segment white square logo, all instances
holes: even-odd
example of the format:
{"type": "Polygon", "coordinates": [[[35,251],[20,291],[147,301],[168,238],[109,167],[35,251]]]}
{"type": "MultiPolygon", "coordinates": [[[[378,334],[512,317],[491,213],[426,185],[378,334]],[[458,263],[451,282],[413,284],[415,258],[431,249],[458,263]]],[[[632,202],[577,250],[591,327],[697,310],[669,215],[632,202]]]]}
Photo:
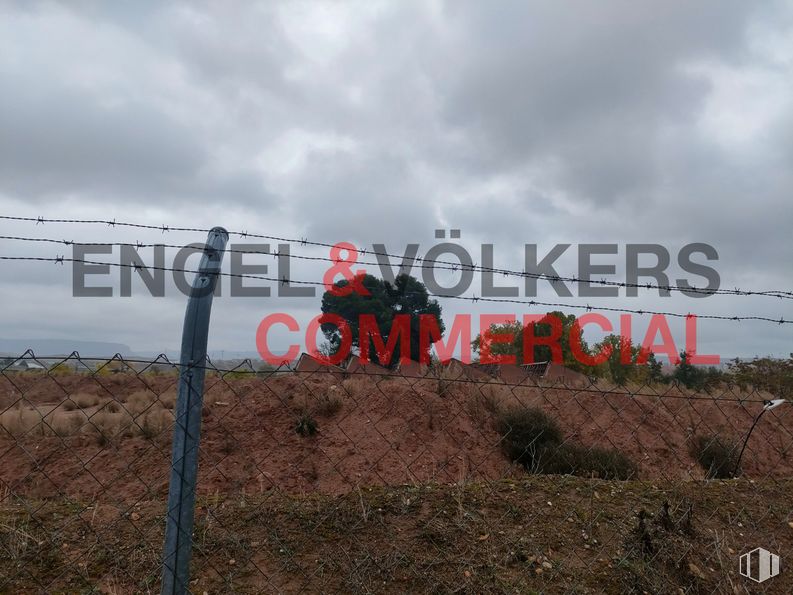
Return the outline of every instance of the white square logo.
{"type": "Polygon", "coordinates": [[[740,556],[740,564],[739,568],[740,574],[756,582],[760,583],[779,574],[780,570],[780,557],[762,548],[757,548],[749,552],[740,556]]]}

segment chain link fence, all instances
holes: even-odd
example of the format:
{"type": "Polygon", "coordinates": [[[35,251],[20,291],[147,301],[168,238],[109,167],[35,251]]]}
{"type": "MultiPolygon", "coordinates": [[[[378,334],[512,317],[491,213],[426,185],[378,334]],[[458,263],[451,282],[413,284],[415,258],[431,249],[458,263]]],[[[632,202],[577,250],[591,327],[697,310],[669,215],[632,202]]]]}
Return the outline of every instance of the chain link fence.
{"type": "MultiPolygon", "coordinates": [[[[457,361],[389,370],[352,359],[340,367],[324,367],[305,355],[294,368],[204,363],[205,379],[189,592],[468,593],[790,593],[793,581],[783,562],[792,552],[793,407],[751,387],[719,384],[697,393],[674,384],[614,385],[555,366],[467,366],[457,361]],[[741,575],[739,557],[760,546],[782,558],[782,573],[761,583],[741,575]]],[[[155,592],[160,591],[177,389],[185,368],[163,356],[149,360],[39,357],[29,352],[0,365],[0,592],[155,592]]]]}

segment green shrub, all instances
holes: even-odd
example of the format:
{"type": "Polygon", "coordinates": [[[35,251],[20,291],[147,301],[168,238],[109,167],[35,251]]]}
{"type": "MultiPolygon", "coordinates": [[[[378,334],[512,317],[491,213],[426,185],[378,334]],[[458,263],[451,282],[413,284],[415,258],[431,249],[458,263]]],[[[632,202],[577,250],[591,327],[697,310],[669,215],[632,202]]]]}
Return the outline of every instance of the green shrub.
{"type": "Polygon", "coordinates": [[[721,479],[734,477],[741,472],[737,467],[738,461],[738,449],[736,445],[718,435],[700,435],[693,438],[691,449],[691,454],[706,472],[709,479],[716,478],[721,479]]]}
{"type": "Polygon", "coordinates": [[[511,408],[503,411],[498,415],[496,420],[497,430],[503,437],[502,445],[507,455],[511,460],[522,464],[528,469],[534,468],[546,449],[558,446],[562,441],[563,437],[561,429],[555,420],[538,408],[511,408]]]}
{"type": "Polygon", "coordinates": [[[48,372],[52,375],[66,375],[73,374],[74,370],[70,366],[65,363],[61,362],[50,367],[48,372]]]}
{"type": "Polygon", "coordinates": [[[605,479],[627,480],[637,476],[637,466],[623,454],[617,450],[598,447],[587,447],[572,443],[560,444],[551,451],[545,454],[540,472],[544,473],[563,474],[582,476],[594,476],[605,479]]]}
{"type": "Polygon", "coordinates": [[[583,476],[595,476],[605,479],[629,479],[637,475],[637,466],[623,454],[616,450],[597,447],[588,447],[573,443],[563,443],[563,434],[557,422],[541,410],[536,408],[513,408],[500,412],[497,417],[497,429],[503,438],[502,443],[504,450],[510,459],[523,465],[530,473],[553,474],[563,474],[583,476]]]}
{"type": "Polygon", "coordinates": [[[252,369],[241,368],[222,373],[222,378],[228,380],[234,379],[235,380],[243,379],[247,379],[255,377],[255,373],[252,369]]]}

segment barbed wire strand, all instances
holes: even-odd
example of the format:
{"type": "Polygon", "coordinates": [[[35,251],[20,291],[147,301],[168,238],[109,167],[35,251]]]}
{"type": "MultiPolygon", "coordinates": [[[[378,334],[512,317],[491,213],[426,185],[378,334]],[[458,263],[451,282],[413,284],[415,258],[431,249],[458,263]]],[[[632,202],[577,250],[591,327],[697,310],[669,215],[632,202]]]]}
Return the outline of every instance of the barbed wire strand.
{"type": "MultiPolygon", "coordinates": [[[[575,304],[506,298],[499,298],[472,296],[460,296],[452,294],[435,293],[427,291],[426,294],[431,297],[445,299],[453,299],[472,302],[503,303],[582,310],[589,312],[598,311],[643,315],[658,315],[675,318],[735,321],[759,321],[777,324],[793,324],[793,320],[755,315],[742,316],[738,315],[715,315],[672,312],[667,311],[610,307],[575,304]]],[[[199,274],[199,270],[172,267],[106,262],[72,258],[64,256],[48,257],[14,256],[0,256],[0,260],[11,261],[49,262],[59,264],[69,262],[81,264],[105,266],[138,270],[149,270],[199,274]]],[[[218,276],[253,279],[274,282],[284,285],[296,284],[325,287],[325,283],[320,281],[307,281],[258,275],[226,272],[217,272],[218,276]]],[[[401,295],[419,295],[423,292],[408,292],[402,291],[401,295]]]]}
{"type": "MultiPolygon", "coordinates": [[[[781,290],[744,290],[739,288],[731,289],[712,289],[682,286],[670,284],[665,285],[649,283],[632,283],[625,281],[612,281],[604,279],[583,279],[573,276],[551,275],[526,271],[462,264],[457,262],[434,259],[425,259],[419,256],[410,257],[377,250],[357,249],[363,255],[370,254],[391,259],[399,259],[402,263],[409,262],[422,268],[441,268],[454,271],[461,270],[469,270],[473,272],[499,274],[507,277],[528,278],[548,281],[552,283],[564,282],[651,290],[672,291],[705,295],[762,296],[793,299],[793,291],[781,290]]],[[[100,224],[112,227],[123,227],[168,232],[206,233],[212,229],[164,225],[160,226],[112,220],[90,219],[61,219],[0,215],[0,220],[31,222],[38,224],[52,223],[61,224],[100,224]]],[[[263,239],[309,246],[333,248],[335,244],[309,240],[305,238],[290,238],[243,231],[228,231],[230,236],[234,235],[244,238],[263,239]]],[[[16,236],[5,236],[1,239],[12,239],[86,245],[108,245],[100,242],[91,243],[39,238],[24,238],[16,236]]],[[[331,262],[335,262],[333,258],[290,255],[291,257],[331,262]]],[[[174,248],[179,246],[171,244],[136,244],[126,244],[137,247],[152,247],[158,245],[174,248]]],[[[382,263],[366,262],[357,262],[357,264],[378,266],[382,263]]],[[[260,253],[256,251],[239,251],[243,253],[260,253]]]]}

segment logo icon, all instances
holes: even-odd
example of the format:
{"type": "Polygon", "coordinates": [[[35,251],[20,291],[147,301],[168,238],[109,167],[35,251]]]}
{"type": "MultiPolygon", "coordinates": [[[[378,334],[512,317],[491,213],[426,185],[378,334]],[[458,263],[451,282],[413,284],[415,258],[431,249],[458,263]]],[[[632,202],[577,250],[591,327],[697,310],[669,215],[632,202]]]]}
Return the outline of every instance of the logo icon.
{"type": "Polygon", "coordinates": [[[740,556],[740,566],[739,570],[741,575],[759,583],[778,575],[780,571],[780,557],[762,548],[757,548],[749,552],[740,556]]]}

